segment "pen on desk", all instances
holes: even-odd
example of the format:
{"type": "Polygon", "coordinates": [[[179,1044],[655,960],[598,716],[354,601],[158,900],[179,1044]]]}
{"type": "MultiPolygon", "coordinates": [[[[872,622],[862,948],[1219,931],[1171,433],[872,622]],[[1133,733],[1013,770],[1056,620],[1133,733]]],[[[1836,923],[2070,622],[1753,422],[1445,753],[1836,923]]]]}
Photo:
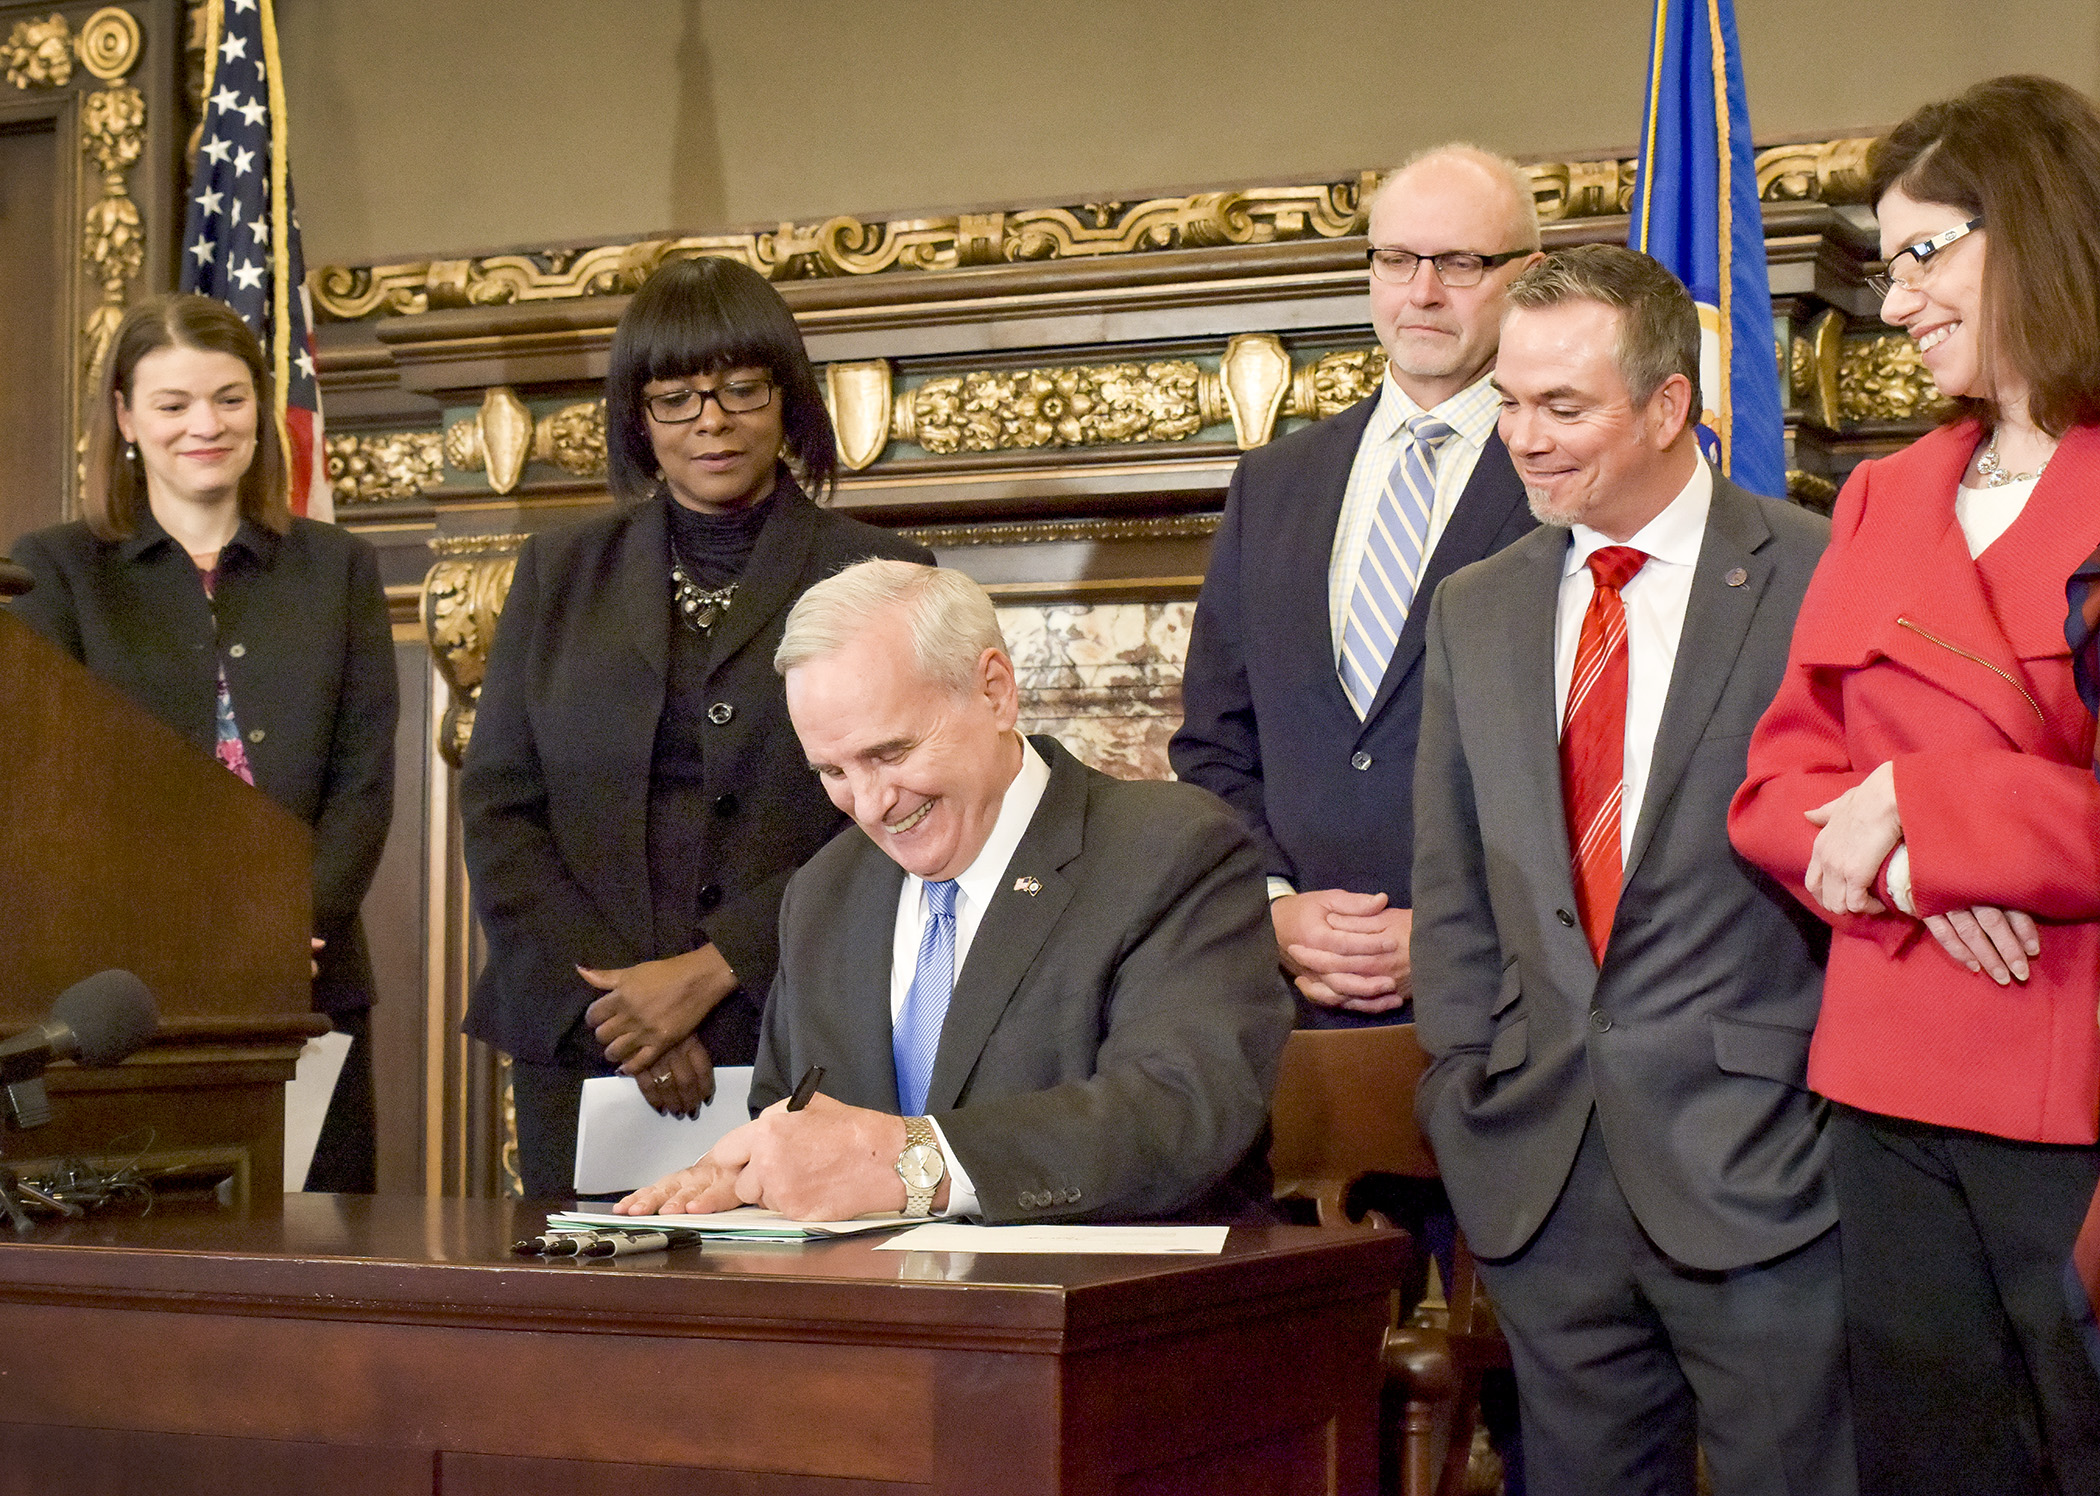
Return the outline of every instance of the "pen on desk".
{"type": "Polygon", "coordinates": [[[794,1112],[805,1109],[815,1094],[826,1072],[823,1066],[811,1066],[801,1077],[787,1103],[787,1111],[794,1112]]]}
{"type": "Polygon", "coordinates": [[[591,1258],[606,1258],[667,1250],[672,1244],[671,1234],[663,1231],[601,1233],[579,1255],[591,1258]]]}
{"type": "Polygon", "coordinates": [[[559,1237],[552,1234],[542,1234],[515,1242],[511,1250],[514,1254],[527,1255],[545,1255],[559,1237]]]}
{"type": "Polygon", "coordinates": [[[600,1240],[595,1232],[563,1232],[553,1237],[544,1249],[545,1255],[552,1257],[580,1255],[588,1247],[600,1240]]]}

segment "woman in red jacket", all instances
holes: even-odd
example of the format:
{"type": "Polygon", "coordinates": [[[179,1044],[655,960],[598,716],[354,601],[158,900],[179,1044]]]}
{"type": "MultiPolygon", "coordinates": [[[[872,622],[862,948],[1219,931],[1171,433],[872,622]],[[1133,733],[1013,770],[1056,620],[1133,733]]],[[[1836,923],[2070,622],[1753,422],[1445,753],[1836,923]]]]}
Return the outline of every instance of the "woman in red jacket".
{"type": "Polygon", "coordinates": [[[2092,770],[2094,726],[2075,689],[2064,630],[2066,579],[2100,542],[2100,113],[2078,92],[2041,78],[2002,78],[1915,114],[1876,147],[1872,180],[1885,260],[1883,318],[1907,331],[1954,414],[1911,448],[1856,468],[1837,504],[1832,542],[1803,603],[1786,679],[1751,743],[1748,780],[1731,808],[1733,842],[1834,927],[1809,1079],[1830,1100],[1864,1492],[2100,1492],[2100,1380],[2081,1352],[2061,1291],[2064,1263],[2100,1172],[2100,785],[2092,770]]]}

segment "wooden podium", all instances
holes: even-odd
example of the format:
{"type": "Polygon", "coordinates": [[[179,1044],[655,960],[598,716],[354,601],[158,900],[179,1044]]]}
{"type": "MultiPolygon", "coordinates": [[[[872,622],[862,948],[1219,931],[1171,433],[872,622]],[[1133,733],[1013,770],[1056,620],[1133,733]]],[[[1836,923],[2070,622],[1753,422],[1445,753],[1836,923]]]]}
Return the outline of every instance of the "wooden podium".
{"type": "Polygon", "coordinates": [[[276,1195],[282,1187],[283,1085],[306,1037],[326,1030],[326,1020],[309,1012],[310,835],[302,823],[0,608],[0,973],[0,1033],[41,1021],[59,992],[96,971],[118,967],[138,974],[155,997],[162,1020],[157,1041],[115,1068],[85,1071],[63,1063],[47,1074],[55,1120],[42,1128],[0,1135],[0,1155],[23,1173],[63,1156],[136,1163],[147,1175],[223,1185],[236,1197],[276,1195]]]}
{"type": "Polygon", "coordinates": [[[1402,1232],[1234,1227],[1221,1256],[1016,1256],[883,1250],[868,1236],[810,1245],[717,1245],[592,1263],[511,1257],[510,1242],[539,1230],[544,1216],[519,1202],[293,1194],[243,1212],[175,1208],[140,1220],[119,1210],[0,1245],[0,1490],[391,1496],[726,1496],[730,1493],[996,1496],[1335,1496],[1376,1491],[1380,1346],[1409,1243],[1402,1232]]]}

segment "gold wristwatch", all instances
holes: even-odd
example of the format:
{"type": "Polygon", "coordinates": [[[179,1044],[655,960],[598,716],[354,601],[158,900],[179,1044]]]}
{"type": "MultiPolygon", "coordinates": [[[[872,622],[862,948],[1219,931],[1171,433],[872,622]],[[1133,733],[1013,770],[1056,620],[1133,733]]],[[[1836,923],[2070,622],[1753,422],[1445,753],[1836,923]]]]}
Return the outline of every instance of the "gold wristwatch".
{"type": "Polygon", "coordinates": [[[907,1144],[894,1163],[895,1170],[906,1186],[907,1193],[904,1214],[914,1216],[930,1216],[935,1193],[946,1174],[945,1162],[930,1120],[922,1116],[903,1118],[907,1144]]]}

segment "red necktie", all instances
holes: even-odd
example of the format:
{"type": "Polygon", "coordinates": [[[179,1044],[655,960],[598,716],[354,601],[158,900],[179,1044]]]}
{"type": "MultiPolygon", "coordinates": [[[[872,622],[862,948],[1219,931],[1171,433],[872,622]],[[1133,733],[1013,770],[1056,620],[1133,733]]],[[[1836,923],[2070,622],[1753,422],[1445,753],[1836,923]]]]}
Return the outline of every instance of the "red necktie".
{"type": "Polygon", "coordinates": [[[1594,552],[1587,561],[1595,586],[1582,622],[1561,736],[1561,777],[1568,822],[1577,910],[1594,956],[1601,968],[1619,896],[1622,876],[1621,824],[1628,667],[1627,622],[1620,590],[1642,567],[1648,556],[1631,547],[1609,546],[1594,552]]]}

